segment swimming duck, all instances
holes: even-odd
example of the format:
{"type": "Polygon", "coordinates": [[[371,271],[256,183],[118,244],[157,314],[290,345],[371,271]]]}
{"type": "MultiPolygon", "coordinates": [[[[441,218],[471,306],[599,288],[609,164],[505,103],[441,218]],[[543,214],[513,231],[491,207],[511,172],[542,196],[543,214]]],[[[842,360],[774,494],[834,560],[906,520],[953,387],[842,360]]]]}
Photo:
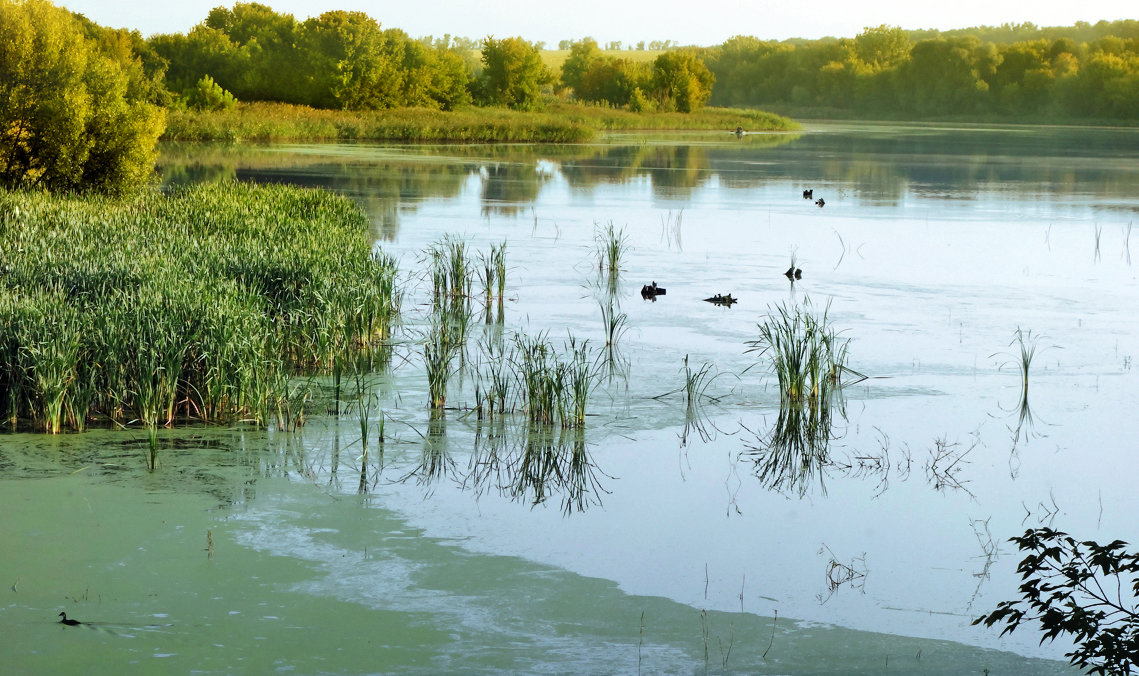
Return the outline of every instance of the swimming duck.
{"type": "Polygon", "coordinates": [[[819,198],[819,199],[815,201],[815,203],[818,207],[822,208],[825,204],[825,200],[823,198],[819,198]]]}
{"type": "Polygon", "coordinates": [[[707,302],[719,305],[725,305],[729,306],[734,303],[738,302],[738,299],[733,298],[730,293],[726,295],[717,294],[712,297],[704,299],[707,302]]]}
{"type": "Polygon", "coordinates": [[[76,626],[82,624],[80,621],[72,619],[67,618],[65,611],[58,614],[61,618],[60,623],[65,625],[72,626],[76,626]]]}
{"type": "Polygon", "coordinates": [[[658,287],[654,280],[651,284],[642,286],[641,294],[643,299],[655,299],[656,296],[661,295],[666,295],[666,289],[662,287],[658,287]]]}
{"type": "Polygon", "coordinates": [[[802,195],[804,199],[812,199],[813,197],[813,189],[808,189],[803,191],[802,195]]]}

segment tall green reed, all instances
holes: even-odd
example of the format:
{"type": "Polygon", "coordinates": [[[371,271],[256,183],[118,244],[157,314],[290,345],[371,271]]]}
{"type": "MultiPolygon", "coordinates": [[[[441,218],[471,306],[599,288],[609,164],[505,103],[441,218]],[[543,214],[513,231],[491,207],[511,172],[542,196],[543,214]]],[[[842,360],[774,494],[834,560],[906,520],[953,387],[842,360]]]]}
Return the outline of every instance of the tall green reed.
{"type": "Polygon", "coordinates": [[[616,278],[619,274],[623,260],[630,249],[627,236],[624,228],[617,229],[611,221],[605,227],[595,226],[594,238],[595,242],[595,253],[598,265],[598,271],[612,278],[616,278]]]}
{"type": "Polygon", "coordinates": [[[797,403],[807,400],[824,402],[844,384],[844,378],[848,378],[847,382],[856,382],[866,377],[846,366],[849,340],[841,338],[828,320],[829,304],[819,313],[815,313],[809,299],[805,299],[802,305],[785,302],[772,307],[758,325],[759,338],[745,343],[750,346],[747,351],[769,359],[771,368],[777,379],[782,402],[797,403]]]}

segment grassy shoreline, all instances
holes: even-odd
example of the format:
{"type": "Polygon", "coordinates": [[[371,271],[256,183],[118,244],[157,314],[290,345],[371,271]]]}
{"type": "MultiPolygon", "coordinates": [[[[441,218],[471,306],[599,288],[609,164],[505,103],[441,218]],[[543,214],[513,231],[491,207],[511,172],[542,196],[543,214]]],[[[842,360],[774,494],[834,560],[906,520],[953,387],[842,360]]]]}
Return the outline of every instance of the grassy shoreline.
{"type": "Polygon", "coordinates": [[[451,112],[413,108],[361,112],[322,110],[286,104],[257,102],[239,104],[228,111],[206,112],[170,111],[163,141],[196,142],[213,141],[246,142],[361,140],[466,143],[572,143],[589,141],[602,131],[621,130],[730,130],[740,126],[749,131],[781,131],[798,129],[799,125],[790,119],[758,110],[707,108],[692,114],[670,113],[634,113],[622,110],[563,103],[550,104],[544,112],[524,112],[495,108],[474,108],[451,112]]]}

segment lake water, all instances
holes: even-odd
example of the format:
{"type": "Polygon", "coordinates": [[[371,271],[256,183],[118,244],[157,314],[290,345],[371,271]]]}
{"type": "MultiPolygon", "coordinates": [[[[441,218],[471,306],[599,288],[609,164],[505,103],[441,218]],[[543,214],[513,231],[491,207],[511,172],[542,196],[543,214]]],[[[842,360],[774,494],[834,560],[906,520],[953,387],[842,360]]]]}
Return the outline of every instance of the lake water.
{"type": "Polygon", "coordinates": [[[157,471],[146,471],[144,433],[105,430],[59,437],[0,434],[1,543],[0,664],[13,671],[397,673],[1067,673],[1062,642],[1043,644],[1029,626],[1003,637],[969,622],[1017,593],[1019,552],[1006,539],[1043,524],[1085,539],[1139,541],[1139,499],[1134,492],[1139,290],[1130,250],[1132,223],[1139,211],[1139,130],[810,123],[798,134],[619,136],[571,147],[344,145],[167,148],[159,165],[167,184],[229,178],[320,186],[349,194],[367,209],[378,247],[400,258],[405,297],[390,369],[369,379],[379,410],[370,414],[367,453],[356,414],[314,417],[296,433],[246,428],[164,430],[157,471]],[[518,414],[493,423],[472,414],[481,344],[521,333],[605,345],[601,307],[608,303],[626,316],[625,330],[593,396],[584,431],[532,430],[518,414]],[[779,303],[809,304],[849,338],[848,366],[867,376],[834,404],[818,461],[790,470],[770,465],[781,400],[767,361],[747,350],[763,317],[779,303]],[[466,369],[452,377],[443,416],[430,415],[422,348],[431,307],[424,251],[446,235],[465,238],[474,251],[507,242],[507,300],[484,321],[477,302],[466,369]],[[611,223],[629,243],[615,287],[598,274],[594,238],[611,223]],[[686,360],[713,375],[695,411],[683,397],[686,360]],[[1035,350],[1023,407],[1018,332],[1035,350]],[[60,610],[92,624],[72,628],[54,623],[60,610]],[[639,289],[654,280],[668,294],[643,301],[639,289]],[[729,307],[702,301],[719,292],[739,299],[729,307]],[[782,274],[792,261],[804,274],[793,284],[782,274]]]}

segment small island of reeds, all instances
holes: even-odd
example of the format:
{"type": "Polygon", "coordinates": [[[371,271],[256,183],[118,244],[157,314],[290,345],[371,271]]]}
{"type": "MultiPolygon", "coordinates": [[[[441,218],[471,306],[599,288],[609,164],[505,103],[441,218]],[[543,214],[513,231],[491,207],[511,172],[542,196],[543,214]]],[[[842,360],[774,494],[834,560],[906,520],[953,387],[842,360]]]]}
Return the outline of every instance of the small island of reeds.
{"type": "Polygon", "coordinates": [[[244,142],[357,140],[464,143],[574,143],[588,141],[603,132],[637,130],[708,130],[785,131],[798,129],[799,125],[790,119],[755,109],[705,108],[693,113],[661,112],[633,112],[617,108],[569,103],[552,103],[540,112],[517,111],[504,108],[469,108],[457,111],[444,111],[421,108],[401,108],[371,111],[341,111],[278,103],[257,102],[238,104],[229,109],[214,111],[170,111],[163,140],[187,142],[210,141],[244,142]]]}
{"type": "Polygon", "coordinates": [[[168,195],[152,190],[125,200],[59,196],[26,192],[0,192],[0,413],[11,426],[54,432],[83,429],[89,424],[141,425],[150,429],[182,420],[219,421],[284,419],[288,379],[296,373],[330,370],[339,359],[383,342],[398,308],[394,260],[371,249],[364,212],[346,197],[298,188],[229,183],[176,190],[168,195]]]}

